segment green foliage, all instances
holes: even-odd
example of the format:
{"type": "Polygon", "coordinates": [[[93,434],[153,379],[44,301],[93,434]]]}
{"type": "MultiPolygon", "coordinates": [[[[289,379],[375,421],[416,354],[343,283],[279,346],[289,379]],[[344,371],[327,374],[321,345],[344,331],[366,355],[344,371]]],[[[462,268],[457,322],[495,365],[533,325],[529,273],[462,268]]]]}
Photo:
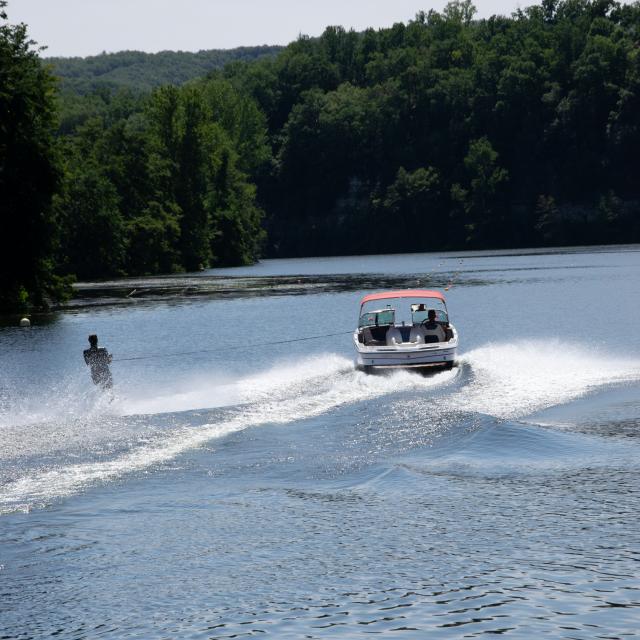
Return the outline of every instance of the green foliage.
{"type": "Polygon", "coordinates": [[[67,169],[64,191],[56,197],[56,204],[62,229],[60,265],[65,272],[71,273],[82,279],[92,279],[123,274],[126,242],[125,225],[120,211],[118,194],[112,182],[106,177],[102,168],[90,160],[79,156],[73,159],[67,169]]]}
{"type": "Polygon", "coordinates": [[[138,51],[125,51],[82,58],[49,57],[45,60],[51,66],[53,73],[61,78],[61,87],[64,94],[90,94],[100,90],[105,90],[110,93],[119,89],[128,89],[145,92],[166,84],[181,85],[190,80],[202,77],[213,70],[219,69],[235,61],[251,61],[275,56],[282,48],[277,46],[259,46],[255,47],[240,47],[228,50],[204,50],[196,53],[164,51],[157,53],[146,53],[138,51]]]}
{"type": "Polygon", "coordinates": [[[230,82],[219,75],[179,88],[167,85],[144,97],[127,92],[105,93],[87,98],[81,117],[65,121],[68,128],[59,144],[65,158],[63,181],[54,201],[60,233],[56,254],[59,273],[71,274],[83,279],[200,269],[216,264],[246,264],[257,260],[264,243],[264,232],[261,227],[262,213],[250,175],[265,172],[271,157],[267,139],[265,117],[252,99],[239,93],[230,82]]]}
{"type": "Polygon", "coordinates": [[[450,2],[442,12],[419,13],[413,22],[357,34],[332,26],[318,39],[299,38],[274,60],[228,68],[224,75],[253,95],[265,112],[275,161],[269,180],[258,181],[259,197],[268,214],[269,254],[280,255],[433,248],[508,246],[547,243],[638,241],[640,152],[640,80],[639,64],[640,4],[621,5],[611,0],[553,0],[515,12],[512,16],[474,20],[475,9],[469,0],[450,2]],[[438,176],[438,184],[419,197],[410,196],[409,177],[422,180],[421,168],[438,176]],[[432,228],[436,220],[439,231],[428,238],[409,233],[406,228],[432,228]],[[392,228],[381,233],[384,218],[394,212],[392,228]]]}
{"type": "Polygon", "coordinates": [[[151,135],[153,169],[161,176],[157,186],[164,202],[173,202],[180,211],[180,253],[183,266],[190,271],[216,264],[246,264],[255,261],[260,253],[264,233],[261,228],[262,211],[256,204],[255,191],[245,171],[259,172],[269,158],[264,119],[253,101],[240,95],[225,79],[215,77],[203,82],[187,86],[180,90],[169,87],[158,90],[150,97],[149,112],[152,124],[151,135]]]}
{"type": "Polygon", "coordinates": [[[5,9],[6,1],[0,2],[0,309],[22,309],[47,305],[51,298],[64,291],[64,283],[53,280],[51,256],[54,247],[56,222],[51,205],[52,196],[58,186],[60,171],[53,135],[56,117],[54,96],[55,86],[52,76],[41,65],[34,44],[28,37],[25,25],[8,25],[5,9]]]}
{"type": "Polygon", "coordinates": [[[125,224],[128,246],[126,264],[127,273],[145,275],[161,273],[169,273],[179,269],[180,255],[177,249],[180,236],[180,211],[175,204],[166,205],[151,200],[140,215],[128,220],[125,224]]]}
{"type": "Polygon", "coordinates": [[[271,50],[230,53],[222,70],[208,53],[150,55],[133,52],[41,64],[22,26],[0,28],[0,167],[3,279],[1,298],[4,306],[42,301],[62,283],[52,273],[91,278],[250,263],[262,255],[283,256],[486,247],[640,241],[640,2],[622,5],[610,0],[547,0],[512,14],[477,21],[471,0],[453,0],[441,11],[420,12],[410,23],[357,33],[333,25],[316,39],[302,36],[275,56],[271,50]],[[64,90],[56,94],[49,65],[65,76],[64,90]],[[23,253],[14,265],[6,258],[19,242],[23,253]],[[52,136],[58,106],[61,112],[57,140],[52,136]]]}
{"type": "Polygon", "coordinates": [[[498,156],[487,138],[483,137],[479,139],[471,141],[468,152],[463,161],[468,177],[468,188],[461,188],[454,185],[453,190],[458,201],[463,207],[466,218],[465,228],[467,232],[465,240],[468,244],[477,245],[485,245],[491,242],[491,237],[498,237],[501,233],[501,228],[506,222],[501,214],[503,210],[500,200],[500,193],[508,179],[508,172],[497,164],[498,156]]]}
{"type": "Polygon", "coordinates": [[[401,166],[395,180],[387,189],[384,199],[379,203],[380,213],[380,226],[385,229],[385,236],[381,243],[385,251],[422,251],[437,248],[446,242],[447,228],[447,218],[440,205],[440,177],[437,171],[431,167],[419,168],[412,172],[408,172],[401,166]]]}

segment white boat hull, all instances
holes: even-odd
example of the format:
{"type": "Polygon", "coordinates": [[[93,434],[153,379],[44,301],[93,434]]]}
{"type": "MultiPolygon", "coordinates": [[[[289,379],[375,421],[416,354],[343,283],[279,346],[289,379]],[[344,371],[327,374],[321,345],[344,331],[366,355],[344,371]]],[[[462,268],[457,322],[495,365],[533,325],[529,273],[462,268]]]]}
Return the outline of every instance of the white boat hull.
{"type": "Polygon", "coordinates": [[[455,364],[458,344],[457,332],[451,327],[453,331],[453,338],[446,342],[421,344],[405,343],[394,345],[383,345],[369,346],[359,342],[357,330],[353,335],[354,343],[357,355],[356,360],[356,366],[364,370],[402,368],[450,368],[455,364]]]}

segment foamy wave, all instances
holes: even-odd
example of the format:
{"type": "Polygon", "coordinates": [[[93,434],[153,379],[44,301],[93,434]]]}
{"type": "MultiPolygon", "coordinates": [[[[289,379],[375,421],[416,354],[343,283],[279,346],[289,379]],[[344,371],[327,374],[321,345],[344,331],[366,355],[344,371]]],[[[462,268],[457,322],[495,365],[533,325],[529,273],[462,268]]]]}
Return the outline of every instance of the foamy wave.
{"type": "Polygon", "coordinates": [[[49,422],[71,420],[76,418],[80,415],[87,417],[104,415],[114,412],[111,403],[113,396],[109,393],[105,393],[94,385],[87,381],[86,377],[75,376],[71,378],[54,383],[46,389],[42,389],[37,395],[26,396],[18,389],[10,388],[9,398],[5,402],[0,413],[0,428],[49,422]]]}
{"type": "Polygon", "coordinates": [[[95,483],[112,480],[125,474],[137,472],[171,460],[188,450],[197,448],[217,438],[254,426],[271,423],[285,424],[317,416],[343,405],[403,390],[426,389],[448,383],[456,377],[456,371],[449,371],[427,378],[400,371],[388,376],[370,376],[354,370],[352,362],[345,358],[331,355],[312,359],[289,367],[281,366],[267,372],[239,380],[235,384],[250,403],[244,412],[215,424],[207,424],[197,428],[181,428],[157,439],[151,444],[140,446],[112,460],[64,466],[17,480],[4,487],[0,500],[0,513],[18,510],[27,510],[36,505],[45,504],[55,498],[78,492],[95,483]]]}
{"type": "Polygon", "coordinates": [[[469,411],[483,413],[501,418],[519,418],[548,407],[567,402],[605,385],[640,379],[640,362],[631,359],[613,358],[596,350],[568,344],[559,340],[545,341],[525,341],[507,344],[490,344],[469,352],[460,360],[471,367],[474,380],[451,399],[453,403],[469,411]]]}
{"type": "MultiPolygon", "coordinates": [[[[386,376],[369,376],[355,370],[351,360],[337,355],[329,354],[292,362],[282,362],[268,370],[234,380],[215,378],[200,378],[173,390],[172,394],[120,399],[110,409],[123,416],[133,411],[148,414],[218,406],[236,406],[236,411],[217,422],[197,427],[184,427],[161,431],[145,444],[130,443],[127,452],[112,459],[57,467],[43,472],[31,470],[27,476],[5,485],[0,496],[0,513],[28,508],[80,491],[93,484],[107,481],[170,461],[185,452],[237,431],[270,423],[287,424],[320,415],[346,404],[364,401],[387,394],[410,391],[424,391],[451,383],[459,377],[455,369],[426,378],[407,371],[396,371],[386,376]]],[[[525,341],[507,344],[490,344],[470,352],[461,358],[462,367],[467,367],[471,377],[464,376],[452,392],[433,399],[433,409],[442,414],[458,411],[481,413],[499,418],[516,419],[545,408],[566,402],[608,384],[640,380],[640,362],[621,358],[613,359],[602,353],[556,341],[525,341]]]]}
{"type": "Polygon", "coordinates": [[[173,381],[172,386],[136,389],[131,391],[124,389],[118,389],[111,410],[121,416],[161,414],[201,409],[210,409],[231,406],[241,403],[243,399],[236,386],[236,381],[217,373],[210,375],[201,375],[173,381]]]}

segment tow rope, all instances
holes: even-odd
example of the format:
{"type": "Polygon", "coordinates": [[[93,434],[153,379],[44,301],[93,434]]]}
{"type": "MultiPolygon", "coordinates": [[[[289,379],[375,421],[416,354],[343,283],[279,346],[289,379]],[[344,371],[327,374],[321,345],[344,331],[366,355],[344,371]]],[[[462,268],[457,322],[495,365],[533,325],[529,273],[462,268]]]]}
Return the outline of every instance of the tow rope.
{"type": "Polygon", "coordinates": [[[199,349],[195,351],[190,351],[159,354],[154,354],[121,358],[113,358],[113,362],[117,362],[141,360],[168,357],[174,357],[186,355],[192,355],[209,352],[219,352],[265,346],[266,344],[273,345],[278,345],[305,341],[317,339],[344,335],[353,333],[351,330],[335,333],[325,334],[278,341],[272,341],[268,343],[259,343],[204,349],[199,349]]]}

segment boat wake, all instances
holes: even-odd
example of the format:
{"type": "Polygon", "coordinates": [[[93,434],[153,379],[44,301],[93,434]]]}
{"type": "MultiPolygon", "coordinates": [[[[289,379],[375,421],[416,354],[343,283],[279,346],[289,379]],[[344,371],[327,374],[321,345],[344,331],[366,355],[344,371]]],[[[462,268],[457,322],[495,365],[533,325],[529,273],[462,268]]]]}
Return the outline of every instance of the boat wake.
{"type": "Polygon", "coordinates": [[[465,354],[461,359],[461,365],[470,367],[473,380],[452,399],[467,410],[504,419],[519,419],[542,409],[567,402],[608,385],[640,380],[640,362],[634,359],[612,358],[594,349],[587,350],[579,345],[569,345],[558,340],[542,341],[527,340],[504,345],[489,344],[465,354]]]}
{"type": "MultiPolygon", "coordinates": [[[[288,365],[284,364],[259,374],[240,379],[227,385],[230,397],[241,404],[218,420],[195,427],[188,423],[165,431],[140,446],[138,438],[131,449],[116,457],[105,460],[92,460],[84,463],[60,465],[42,472],[38,471],[8,482],[0,491],[0,514],[17,510],[25,511],[48,503],[54,498],[78,492],[95,483],[116,479],[124,474],[137,472],[169,461],[183,453],[221,437],[250,427],[267,424],[286,424],[320,415],[342,405],[365,400],[402,390],[428,389],[451,382],[455,377],[456,371],[443,372],[432,378],[423,378],[403,371],[388,377],[370,377],[354,369],[352,361],[339,356],[330,355],[309,359],[300,364],[288,365]]],[[[124,399],[116,403],[112,412],[128,411],[132,406],[145,407],[145,401],[124,399]]],[[[152,398],[147,408],[156,407],[156,400],[152,398]]],[[[178,406],[182,406],[182,395],[178,394],[178,406]]]]}
{"type": "Polygon", "coordinates": [[[351,359],[331,354],[292,363],[283,362],[268,370],[236,379],[202,378],[177,384],[172,393],[132,395],[120,389],[112,403],[98,397],[92,406],[85,396],[73,407],[68,403],[61,419],[15,426],[18,416],[4,415],[0,429],[9,445],[1,457],[12,471],[0,481],[0,514],[19,510],[26,511],[100,483],[168,463],[184,453],[246,428],[272,424],[290,424],[325,414],[340,407],[401,394],[410,394],[403,411],[411,411],[411,397],[440,415],[479,414],[500,419],[520,419],[536,411],[571,400],[607,385],[640,380],[640,362],[622,359],[612,360],[577,346],[569,349],[560,343],[531,341],[504,345],[487,345],[463,355],[459,368],[424,377],[408,371],[395,371],[387,375],[369,376],[354,369],[351,359]]]}

